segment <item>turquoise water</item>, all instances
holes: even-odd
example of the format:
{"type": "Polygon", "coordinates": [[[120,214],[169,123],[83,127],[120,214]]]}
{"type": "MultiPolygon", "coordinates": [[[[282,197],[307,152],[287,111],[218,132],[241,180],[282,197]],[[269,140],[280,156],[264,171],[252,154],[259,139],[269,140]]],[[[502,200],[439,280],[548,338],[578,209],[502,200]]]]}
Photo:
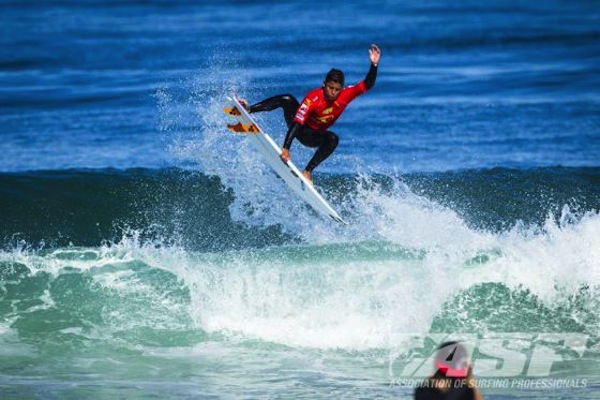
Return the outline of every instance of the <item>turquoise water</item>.
{"type": "MultiPolygon", "coordinates": [[[[590,285],[599,277],[584,272],[586,256],[575,257],[576,250],[590,246],[592,239],[575,243],[569,239],[576,233],[597,228],[597,221],[585,219],[577,228],[556,229],[554,245],[544,235],[525,237],[516,231],[503,237],[488,237],[471,232],[471,246],[446,246],[418,251],[389,242],[360,242],[353,244],[309,245],[209,254],[139,244],[133,237],[96,249],[73,248],[34,252],[16,251],[2,254],[2,316],[3,392],[18,397],[179,397],[312,397],[397,396],[407,392],[392,384],[402,377],[397,363],[426,345],[416,345],[413,338],[443,333],[443,337],[479,333],[483,339],[497,332],[514,340],[528,334],[531,340],[543,333],[577,332],[587,340],[580,358],[557,342],[556,351],[563,358],[553,368],[550,377],[588,379],[588,392],[597,378],[598,357],[593,344],[597,339],[597,288],[590,285]],[[565,270],[560,260],[562,252],[553,247],[571,250],[563,257],[582,267],[565,270]],[[544,263],[530,254],[545,254],[544,263]],[[440,280],[445,284],[423,284],[440,280]]],[[[543,392],[543,397],[576,398],[582,394],[543,392]]]]}
{"type": "MultiPolygon", "coordinates": [[[[208,177],[180,171],[70,171],[48,180],[47,173],[5,174],[3,192],[5,250],[0,253],[2,392],[9,398],[153,397],[188,398],[310,398],[411,397],[412,387],[429,369],[427,360],[438,342],[458,337],[473,347],[475,370],[486,387],[485,394],[550,398],[593,398],[598,380],[598,243],[600,220],[596,211],[546,207],[546,214],[532,212],[551,198],[559,200],[567,193],[580,192],[568,201],[597,208],[594,182],[598,181],[598,170],[572,171],[558,170],[516,171],[423,175],[406,175],[403,181],[346,180],[338,187],[355,195],[339,204],[354,223],[345,227],[333,226],[300,204],[293,205],[298,219],[273,226],[261,221],[272,216],[243,213],[247,209],[217,184],[198,201],[193,193],[170,204],[162,202],[185,184],[195,188],[208,177]],[[526,186],[530,205],[515,211],[522,196],[515,196],[512,202],[498,203],[485,192],[474,193],[463,189],[464,182],[478,182],[484,177],[495,186],[526,186]],[[563,390],[504,388],[496,385],[534,384],[536,378],[548,386],[557,379],[579,380],[563,390]],[[90,192],[79,207],[73,196],[76,182],[84,182],[90,192]],[[463,207],[461,215],[447,205],[462,199],[484,207],[463,207]],[[582,177],[573,187],[557,185],[563,175],[582,177]],[[438,186],[441,180],[448,188],[430,199],[423,194],[438,186]],[[98,237],[110,238],[97,245],[77,246],[75,240],[93,243],[98,237]],[[506,358],[504,368],[490,357],[506,358]],[[51,241],[51,228],[63,233],[51,241]],[[11,224],[19,223],[23,229],[17,234],[11,224]],[[539,177],[555,177],[555,185],[539,177]],[[366,227],[357,222],[358,217],[369,222],[366,227]]],[[[283,202],[269,210],[273,215],[284,214],[290,205],[283,202]]]]}

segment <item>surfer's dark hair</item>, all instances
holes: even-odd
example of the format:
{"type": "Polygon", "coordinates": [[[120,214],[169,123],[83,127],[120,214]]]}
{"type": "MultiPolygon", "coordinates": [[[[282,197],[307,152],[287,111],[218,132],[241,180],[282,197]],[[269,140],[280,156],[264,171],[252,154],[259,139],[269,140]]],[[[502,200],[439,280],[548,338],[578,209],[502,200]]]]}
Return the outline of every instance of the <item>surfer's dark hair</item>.
{"type": "Polygon", "coordinates": [[[344,74],[341,70],[337,69],[331,69],[327,74],[325,80],[325,82],[329,82],[331,81],[336,82],[343,86],[344,86],[344,74]]]}

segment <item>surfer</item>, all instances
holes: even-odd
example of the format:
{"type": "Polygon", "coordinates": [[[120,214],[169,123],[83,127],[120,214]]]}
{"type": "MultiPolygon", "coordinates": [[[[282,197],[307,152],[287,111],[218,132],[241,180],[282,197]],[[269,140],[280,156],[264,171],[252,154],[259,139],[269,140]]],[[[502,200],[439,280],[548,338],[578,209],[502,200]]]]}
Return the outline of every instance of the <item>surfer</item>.
{"type": "Polygon", "coordinates": [[[251,113],[269,111],[279,108],[283,108],[284,116],[288,129],[280,156],[283,162],[287,162],[291,158],[289,149],[295,137],[305,146],[317,149],[315,153],[304,169],[303,174],[308,181],[312,183],[311,173],[317,166],[332,154],[338,145],[339,139],[335,133],[329,130],[351,101],[366,92],[374,86],[381,52],[377,45],[373,44],[369,50],[371,66],[364,80],[355,85],[344,87],[344,73],[338,69],[331,69],[327,74],[322,86],[310,91],[301,103],[292,95],[288,94],[278,95],[264,100],[250,106],[243,100],[242,105],[251,113]]]}

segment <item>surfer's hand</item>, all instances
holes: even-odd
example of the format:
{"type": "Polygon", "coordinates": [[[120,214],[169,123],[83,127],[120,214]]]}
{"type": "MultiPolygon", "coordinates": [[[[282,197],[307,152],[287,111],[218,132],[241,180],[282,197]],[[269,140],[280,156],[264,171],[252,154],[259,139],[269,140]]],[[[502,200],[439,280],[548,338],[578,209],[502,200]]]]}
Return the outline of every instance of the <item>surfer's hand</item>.
{"type": "Polygon", "coordinates": [[[369,53],[370,59],[373,65],[377,66],[379,62],[381,54],[381,52],[377,45],[373,44],[372,44],[370,50],[369,48],[369,53]]]}
{"type": "Polygon", "coordinates": [[[287,163],[291,158],[289,150],[284,148],[281,153],[280,156],[281,160],[285,163],[287,163]]]}

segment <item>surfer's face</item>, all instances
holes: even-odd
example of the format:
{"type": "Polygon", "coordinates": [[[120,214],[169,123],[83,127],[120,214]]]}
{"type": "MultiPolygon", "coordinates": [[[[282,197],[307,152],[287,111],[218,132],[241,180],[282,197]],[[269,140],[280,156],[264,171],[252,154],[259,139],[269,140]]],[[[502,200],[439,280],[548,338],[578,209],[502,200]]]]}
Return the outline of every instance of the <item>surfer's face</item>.
{"type": "Polygon", "coordinates": [[[327,101],[331,101],[336,100],[342,89],[342,85],[340,83],[332,81],[327,81],[329,82],[325,82],[323,88],[325,96],[327,101]]]}

